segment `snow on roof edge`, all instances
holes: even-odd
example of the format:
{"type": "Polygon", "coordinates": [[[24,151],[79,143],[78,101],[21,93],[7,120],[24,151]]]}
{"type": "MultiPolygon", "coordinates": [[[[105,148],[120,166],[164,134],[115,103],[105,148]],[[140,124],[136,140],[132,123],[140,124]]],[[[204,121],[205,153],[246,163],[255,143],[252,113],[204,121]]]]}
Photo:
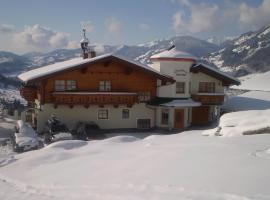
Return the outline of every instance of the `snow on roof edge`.
{"type": "Polygon", "coordinates": [[[139,66],[148,70],[152,71],[152,72],[160,74],[162,76],[164,76],[168,78],[173,78],[167,75],[163,74],[157,70],[148,65],[146,65],[137,61],[131,60],[128,59],[123,57],[124,56],[116,55],[112,55],[122,60],[124,60],[131,63],[139,66]]]}
{"type": "Polygon", "coordinates": [[[64,61],[60,62],[57,62],[53,64],[48,65],[31,70],[18,75],[18,78],[24,82],[25,82],[38,78],[51,74],[58,72],[62,70],[69,69],[78,65],[81,65],[86,63],[95,61],[106,57],[111,56],[111,54],[106,54],[92,58],[84,59],[81,57],[79,57],[64,61]]]}
{"type": "Polygon", "coordinates": [[[150,57],[150,59],[167,58],[186,58],[195,60],[199,59],[197,57],[187,52],[178,50],[175,48],[169,50],[165,50],[159,53],[155,54],[150,57]]]}
{"type": "Polygon", "coordinates": [[[74,58],[66,61],[58,62],[31,70],[18,75],[18,77],[21,81],[26,82],[48,75],[58,72],[63,70],[70,69],[79,65],[80,65],[88,63],[111,56],[138,66],[144,69],[151,71],[164,77],[170,78],[172,78],[168,76],[163,74],[149,66],[132,60],[130,60],[119,55],[111,54],[104,54],[99,56],[92,58],[83,59],[82,57],[74,58]]]}
{"type": "Polygon", "coordinates": [[[225,72],[220,71],[222,70],[216,69],[214,68],[209,66],[209,65],[202,63],[197,63],[197,64],[192,67],[192,68],[196,68],[197,67],[202,66],[217,73],[230,79],[233,80],[239,84],[242,82],[238,79],[225,73],[225,72]]]}

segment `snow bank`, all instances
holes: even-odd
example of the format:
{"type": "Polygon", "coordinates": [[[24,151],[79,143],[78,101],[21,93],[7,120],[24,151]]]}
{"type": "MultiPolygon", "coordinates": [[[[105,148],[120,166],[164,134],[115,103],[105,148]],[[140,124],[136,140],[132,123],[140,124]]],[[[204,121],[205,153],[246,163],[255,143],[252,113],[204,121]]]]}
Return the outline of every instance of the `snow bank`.
{"type": "Polygon", "coordinates": [[[71,150],[77,148],[79,148],[88,144],[88,142],[79,140],[67,140],[65,141],[59,141],[51,144],[47,146],[46,145],[46,149],[56,149],[71,150]]]}
{"type": "Polygon", "coordinates": [[[127,136],[123,135],[125,136],[116,136],[109,138],[103,141],[106,143],[128,143],[133,142],[139,140],[137,137],[131,136],[125,135],[127,136]]]}
{"type": "Polygon", "coordinates": [[[72,134],[68,132],[59,132],[61,133],[54,134],[54,138],[53,141],[68,140],[72,140],[73,138],[72,134]]]}
{"type": "Polygon", "coordinates": [[[202,133],[204,135],[218,135],[226,137],[228,137],[246,135],[255,134],[266,133],[270,133],[270,109],[268,110],[262,110],[244,111],[234,112],[226,114],[223,115],[220,119],[219,125],[216,129],[207,130],[202,133]]]}

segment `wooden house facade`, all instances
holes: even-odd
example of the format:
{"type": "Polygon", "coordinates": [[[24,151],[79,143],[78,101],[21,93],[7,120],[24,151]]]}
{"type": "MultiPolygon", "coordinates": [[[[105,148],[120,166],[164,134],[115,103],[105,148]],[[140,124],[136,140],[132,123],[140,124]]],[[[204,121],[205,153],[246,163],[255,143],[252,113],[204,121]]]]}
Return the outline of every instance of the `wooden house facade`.
{"type": "MultiPolygon", "coordinates": [[[[143,129],[155,127],[174,129],[182,129],[194,125],[202,125],[211,122],[219,117],[220,107],[223,103],[224,99],[224,87],[234,84],[239,84],[239,81],[217,70],[201,64],[198,64],[196,58],[188,54],[178,51],[174,48],[153,56],[152,57],[153,66],[144,65],[119,56],[108,54],[89,58],[85,55],[81,58],[77,58],[32,70],[18,76],[23,83],[21,90],[21,95],[28,101],[29,107],[27,119],[37,128],[38,132],[42,132],[46,122],[51,115],[55,115],[67,125],[71,129],[80,121],[94,122],[102,129],[136,128],[143,129]]],[[[91,55],[95,55],[92,51],[91,55]]]]}

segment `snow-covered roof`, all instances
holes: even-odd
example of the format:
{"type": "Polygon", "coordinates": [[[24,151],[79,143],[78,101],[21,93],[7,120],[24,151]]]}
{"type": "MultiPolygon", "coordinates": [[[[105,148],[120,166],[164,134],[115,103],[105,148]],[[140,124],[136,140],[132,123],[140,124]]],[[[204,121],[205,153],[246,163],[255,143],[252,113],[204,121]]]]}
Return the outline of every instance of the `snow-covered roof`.
{"type": "Polygon", "coordinates": [[[232,84],[239,85],[240,83],[240,81],[236,78],[225,73],[215,68],[209,66],[205,64],[199,63],[195,65],[194,64],[191,68],[191,71],[199,71],[203,69],[211,73],[211,75],[212,75],[219,78],[224,79],[232,84]]]}
{"type": "Polygon", "coordinates": [[[196,60],[198,59],[194,56],[186,52],[177,50],[176,48],[171,48],[173,49],[166,50],[160,53],[156,54],[152,56],[151,55],[151,59],[167,58],[171,58],[188,59],[196,60]]]}
{"type": "Polygon", "coordinates": [[[196,107],[201,106],[201,103],[200,102],[196,102],[191,99],[176,99],[174,100],[173,100],[167,103],[161,104],[160,104],[161,106],[170,107],[196,107]]]}
{"type": "Polygon", "coordinates": [[[18,78],[24,82],[26,82],[39,78],[52,74],[65,70],[75,68],[84,64],[88,63],[92,63],[102,59],[112,57],[125,61],[142,68],[157,74],[164,77],[169,78],[171,78],[167,76],[162,74],[158,71],[154,69],[149,66],[145,65],[144,64],[129,60],[123,57],[118,55],[109,54],[105,54],[92,58],[88,58],[84,59],[81,57],[76,58],[61,62],[59,62],[49,65],[42,67],[23,73],[18,76],[18,78]]]}

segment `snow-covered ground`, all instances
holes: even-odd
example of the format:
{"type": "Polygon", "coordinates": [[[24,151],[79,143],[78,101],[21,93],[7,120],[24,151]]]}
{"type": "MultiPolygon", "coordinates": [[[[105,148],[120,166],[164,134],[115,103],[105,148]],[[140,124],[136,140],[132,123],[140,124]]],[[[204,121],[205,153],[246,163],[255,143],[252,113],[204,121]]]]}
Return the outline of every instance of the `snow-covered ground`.
{"type": "Polygon", "coordinates": [[[269,91],[270,93],[270,86],[269,82],[270,78],[270,71],[267,72],[258,74],[251,74],[240,78],[241,82],[241,85],[237,86],[233,86],[231,87],[235,89],[250,90],[267,91],[269,91]]]}
{"type": "Polygon", "coordinates": [[[179,134],[169,135],[153,135],[142,139],[132,136],[118,136],[98,141],[63,141],[52,144],[40,150],[19,154],[10,154],[2,159],[0,169],[0,199],[41,200],[69,199],[114,200],[146,200],[158,199],[183,200],[245,200],[254,199],[263,200],[270,199],[270,175],[269,171],[270,163],[270,134],[258,135],[230,138],[201,136],[201,130],[187,131],[179,134]]]}
{"type": "Polygon", "coordinates": [[[270,71],[260,74],[253,74],[245,76],[240,78],[241,82],[241,85],[237,86],[233,86],[230,88],[237,90],[248,90],[245,93],[232,97],[227,100],[223,106],[223,108],[227,111],[233,111],[254,110],[261,110],[270,109],[270,86],[269,82],[270,78],[270,71]]]}
{"type": "Polygon", "coordinates": [[[236,96],[234,96],[225,101],[224,105],[221,107],[226,111],[235,111],[254,110],[261,110],[270,109],[270,92],[258,91],[250,91],[236,96]]]}
{"type": "Polygon", "coordinates": [[[266,110],[253,110],[243,111],[233,112],[225,114],[220,118],[218,127],[213,129],[203,131],[203,135],[218,135],[228,137],[247,135],[255,134],[270,133],[270,109],[266,110]]]}

